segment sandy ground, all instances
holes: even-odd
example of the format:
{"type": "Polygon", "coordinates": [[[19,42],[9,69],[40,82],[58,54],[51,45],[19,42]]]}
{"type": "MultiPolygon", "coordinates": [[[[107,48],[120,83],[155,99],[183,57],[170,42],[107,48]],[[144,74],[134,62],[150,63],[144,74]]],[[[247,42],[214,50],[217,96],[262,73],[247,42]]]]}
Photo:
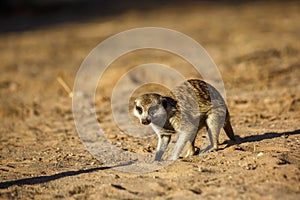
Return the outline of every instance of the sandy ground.
{"type": "MultiPolygon", "coordinates": [[[[293,2],[288,3],[270,2],[263,3],[225,4],[219,5],[203,3],[175,6],[169,5],[147,10],[128,10],[124,13],[94,18],[84,22],[69,22],[25,31],[0,33],[0,118],[0,199],[7,199],[209,199],[300,199],[300,124],[300,4],[293,2]],[[72,100],[56,78],[60,77],[71,89],[76,75],[82,61],[95,46],[109,36],[131,28],[145,26],[156,26],[174,29],[188,35],[204,46],[219,68],[226,88],[228,105],[235,134],[240,138],[238,143],[219,151],[178,160],[165,168],[144,174],[125,173],[111,168],[95,158],[88,152],[77,134],[72,115],[72,100]]],[[[174,55],[148,50],[132,53],[114,62],[104,88],[100,88],[96,96],[97,114],[100,122],[104,120],[109,137],[118,147],[131,152],[154,152],[156,142],[155,138],[146,140],[133,139],[116,128],[113,120],[109,118],[110,91],[117,79],[130,67],[149,62],[157,62],[178,67],[188,65],[174,55]]],[[[194,74],[186,68],[181,71],[188,76],[194,74]]],[[[222,132],[221,141],[227,139],[222,132]]],[[[195,146],[201,146],[199,139],[195,146]]]]}

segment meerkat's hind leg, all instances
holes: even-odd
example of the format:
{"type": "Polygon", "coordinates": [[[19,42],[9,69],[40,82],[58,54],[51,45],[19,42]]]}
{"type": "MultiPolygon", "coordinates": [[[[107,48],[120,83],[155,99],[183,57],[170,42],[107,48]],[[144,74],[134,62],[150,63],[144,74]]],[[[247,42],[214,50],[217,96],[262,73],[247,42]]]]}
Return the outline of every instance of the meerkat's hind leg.
{"type": "Polygon", "coordinates": [[[210,142],[210,145],[203,151],[208,152],[209,152],[218,150],[219,140],[219,135],[221,131],[222,125],[221,126],[222,119],[225,119],[221,116],[216,114],[211,114],[206,120],[207,129],[210,142]]]}
{"type": "Polygon", "coordinates": [[[171,136],[169,135],[159,135],[158,138],[158,143],[155,156],[155,161],[160,161],[162,157],[162,156],[166,150],[171,138],[171,136]]]}
{"type": "Polygon", "coordinates": [[[213,152],[219,150],[219,146],[218,139],[217,139],[214,131],[213,131],[209,128],[207,129],[210,142],[209,146],[206,147],[202,152],[206,153],[211,152],[213,152]]]}

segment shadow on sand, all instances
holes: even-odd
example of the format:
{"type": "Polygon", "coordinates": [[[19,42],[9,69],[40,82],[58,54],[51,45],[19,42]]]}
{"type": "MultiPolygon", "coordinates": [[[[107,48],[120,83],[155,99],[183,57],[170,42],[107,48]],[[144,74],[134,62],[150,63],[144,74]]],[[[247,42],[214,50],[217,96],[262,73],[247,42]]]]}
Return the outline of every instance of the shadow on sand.
{"type": "Polygon", "coordinates": [[[74,176],[82,174],[90,173],[92,172],[105,170],[115,168],[124,166],[129,165],[130,165],[135,162],[133,161],[131,162],[114,166],[98,167],[83,170],[71,171],[63,172],[56,174],[45,176],[39,176],[30,178],[26,178],[12,181],[0,182],[0,189],[4,189],[9,187],[12,186],[16,185],[20,186],[25,185],[32,185],[39,184],[52,181],[58,179],[66,177],[74,176]]]}
{"type": "MultiPolygon", "coordinates": [[[[89,169],[74,171],[69,171],[51,175],[45,176],[41,176],[10,181],[2,182],[0,184],[0,189],[3,189],[16,185],[20,186],[25,185],[32,185],[39,184],[52,181],[58,179],[66,177],[89,173],[97,171],[100,171],[131,164],[132,163],[128,163],[123,165],[108,167],[98,167],[89,169]]],[[[256,142],[268,139],[271,139],[279,137],[286,135],[287,136],[291,135],[300,134],[300,130],[295,130],[290,132],[274,133],[276,132],[265,133],[261,135],[257,135],[247,136],[242,138],[238,136],[237,137],[237,144],[245,143],[250,142],[256,142]]]]}
{"type": "Polygon", "coordinates": [[[236,136],[237,142],[237,144],[246,143],[254,142],[258,142],[264,140],[271,139],[283,136],[287,136],[293,135],[300,134],[300,130],[294,130],[294,131],[278,133],[274,132],[265,133],[261,135],[252,135],[244,137],[236,136]]]}
{"type": "Polygon", "coordinates": [[[62,178],[71,176],[75,176],[81,174],[89,173],[91,172],[104,170],[112,168],[110,167],[95,167],[97,168],[85,169],[87,170],[69,171],[60,173],[46,176],[41,176],[29,178],[26,178],[12,181],[2,182],[0,184],[0,189],[8,188],[9,187],[15,185],[21,186],[22,185],[30,185],[39,184],[51,181],[62,178]]]}

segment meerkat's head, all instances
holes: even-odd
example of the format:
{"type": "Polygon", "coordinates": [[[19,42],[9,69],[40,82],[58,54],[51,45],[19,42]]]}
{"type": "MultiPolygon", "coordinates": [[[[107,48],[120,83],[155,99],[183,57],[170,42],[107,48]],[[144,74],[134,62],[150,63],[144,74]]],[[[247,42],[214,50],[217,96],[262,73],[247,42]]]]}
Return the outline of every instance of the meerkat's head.
{"type": "Polygon", "coordinates": [[[168,103],[165,97],[162,96],[158,94],[152,93],[150,94],[144,94],[135,99],[134,103],[133,114],[139,119],[140,123],[144,125],[148,125],[151,123],[158,125],[163,126],[166,120],[167,116],[167,111],[168,103]]]}

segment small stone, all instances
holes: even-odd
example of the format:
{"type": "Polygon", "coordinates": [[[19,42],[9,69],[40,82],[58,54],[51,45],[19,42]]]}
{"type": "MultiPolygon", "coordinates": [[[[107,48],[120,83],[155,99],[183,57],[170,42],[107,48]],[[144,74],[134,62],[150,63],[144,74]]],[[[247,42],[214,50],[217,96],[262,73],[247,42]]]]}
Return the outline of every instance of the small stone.
{"type": "Polygon", "coordinates": [[[196,185],[192,186],[193,187],[189,190],[195,194],[200,195],[202,192],[200,185],[196,185]]]}
{"type": "Polygon", "coordinates": [[[259,152],[257,155],[257,157],[259,157],[263,156],[263,152],[259,152]]]}
{"type": "Polygon", "coordinates": [[[108,139],[116,139],[117,137],[117,135],[115,134],[109,134],[108,137],[108,139]]]}

